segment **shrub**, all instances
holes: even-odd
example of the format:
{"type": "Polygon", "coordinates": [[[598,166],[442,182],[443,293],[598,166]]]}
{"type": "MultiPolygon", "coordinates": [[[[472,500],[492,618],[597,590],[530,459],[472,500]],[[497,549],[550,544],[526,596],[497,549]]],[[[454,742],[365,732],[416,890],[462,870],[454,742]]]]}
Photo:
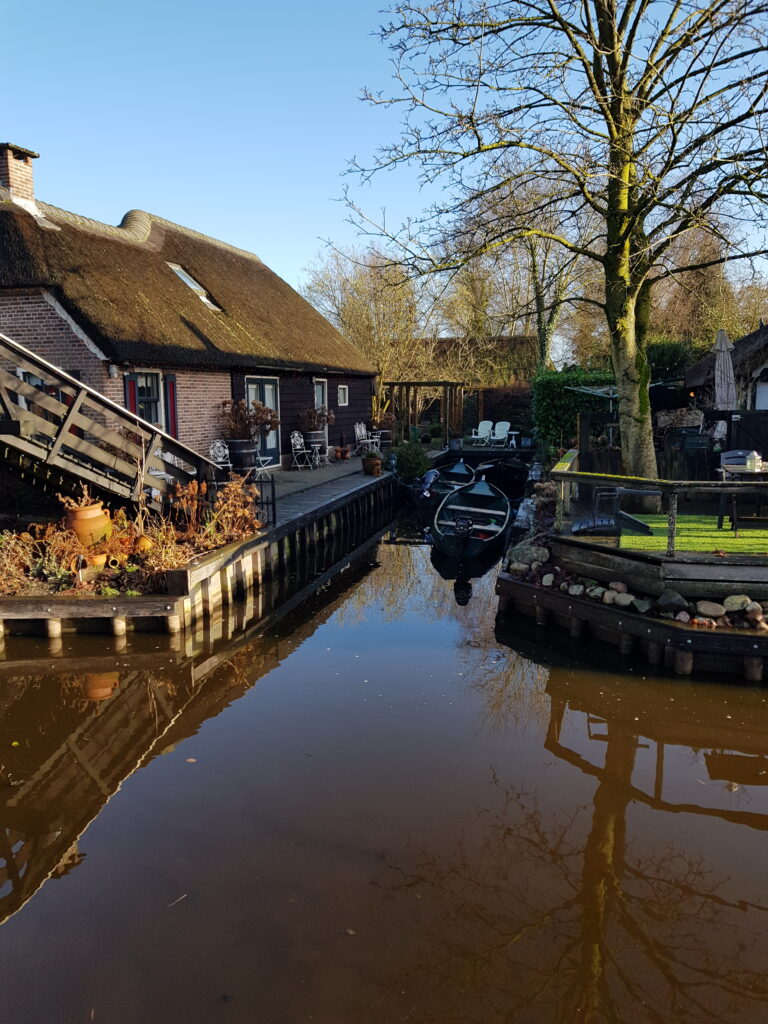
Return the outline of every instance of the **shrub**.
{"type": "Polygon", "coordinates": [[[567,389],[571,387],[602,387],[614,384],[613,373],[603,370],[585,370],[575,368],[562,371],[539,371],[532,384],[532,411],[535,434],[539,445],[562,447],[575,435],[577,412],[607,413],[610,409],[607,399],[567,389]]]}
{"type": "Polygon", "coordinates": [[[397,473],[402,482],[408,483],[427,472],[431,465],[430,461],[419,442],[405,442],[392,449],[397,473]]]}
{"type": "Polygon", "coordinates": [[[443,425],[439,423],[432,423],[429,428],[429,433],[430,437],[435,439],[439,439],[443,436],[444,430],[443,425]]]}

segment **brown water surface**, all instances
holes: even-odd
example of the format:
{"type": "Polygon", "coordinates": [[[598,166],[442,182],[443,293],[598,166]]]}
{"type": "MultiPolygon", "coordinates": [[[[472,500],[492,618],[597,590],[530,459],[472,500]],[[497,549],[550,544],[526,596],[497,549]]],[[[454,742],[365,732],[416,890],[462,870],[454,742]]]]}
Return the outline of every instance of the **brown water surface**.
{"type": "Polygon", "coordinates": [[[525,622],[496,624],[492,575],[477,582],[466,608],[454,602],[453,584],[434,573],[427,548],[383,542],[289,615],[238,636],[227,622],[173,651],[160,640],[136,637],[125,653],[109,653],[110,640],[68,641],[54,660],[24,641],[10,640],[0,677],[0,1017],[3,1024],[305,1024],[495,1024],[499,1022],[760,1022],[768,1019],[768,870],[768,710],[763,690],[654,676],[609,652],[595,668],[574,661],[554,636],[525,622]]]}

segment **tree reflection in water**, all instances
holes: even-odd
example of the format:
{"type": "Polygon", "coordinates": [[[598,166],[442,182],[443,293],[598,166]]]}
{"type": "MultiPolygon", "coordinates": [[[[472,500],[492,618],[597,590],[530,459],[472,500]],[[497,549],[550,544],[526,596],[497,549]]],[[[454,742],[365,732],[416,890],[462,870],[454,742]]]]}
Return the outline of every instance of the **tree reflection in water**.
{"type": "MultiPolygon", "coordinates": [[[[468,824],[451,857],[413,849],[414,862],[407,867],[392,865],[378,883],[394,898],[418,893],[429,905],[431,950],[411,957],[412,966],[397,985],[433,990],[435,1006],[407,1017],[422,1024],[493,1024],[498,1021],[531,1022],[721,1022],[763,1020],[768,1012],[768,982],[764,974],[766,907],[726,895],[734,880],[713,871],[702,858],[670,843],[649,843],[640,830],[630,842],[626,814],[639,792],[632,784],[640,738],[624,721],[605,720],[603,765],[589,772],[598,779],[591,806],[575,806],[567,812],[545,811],[535,789],[506,785],[493,771],[491,806],[478,810],[477,821],[468,824]]],[[[551,709],[546,748],[574,764],[559,739],[567,702],[550,687],[551,709]]],[[[502,716],[507,696],[493,694],[489,679],[478,688],[485,690],[490,718],[502,716]]],[[[768,815],[750,815],[750,825],[768,829],[768,815]]],[[[645,803],[660,810],[674,809],[658,798],[647,797],[645,803]]],[[[703,808],[701,812],[734,820],[733,815],[703,808]]]]}

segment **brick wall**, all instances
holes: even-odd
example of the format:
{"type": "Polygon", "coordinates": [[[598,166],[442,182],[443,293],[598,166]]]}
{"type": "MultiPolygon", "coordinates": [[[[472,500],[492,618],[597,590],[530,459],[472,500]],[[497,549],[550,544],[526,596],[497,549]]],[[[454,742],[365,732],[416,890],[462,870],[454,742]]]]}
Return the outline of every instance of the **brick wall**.
{"type": "MultiPolygon", "coordinates": [[[[32,350],[37,354],[111,398],[115,397],[110,391],[110,387],[118,382],[108,380],[106,363],[87,348],[83,340],[75,334],[69,324],[62,319],[42,294],[13,295],[0,294],[0,332],[32,350]]],[[[122,405],[122,393],[118,399],[122,405]]]]}
{"type": "MultiPolygon", "coordinates": [[[[119,405],[125,406],[125,390],[124,373],[137,369],[163,374],[163,370],[153,366],[120,367],[117,377],[109,377],[108,362],[89,349],[85,342],[41,293],[12,295],[0,293],[0,332],[13,339],[100,392],[119,405]]],[[[179,440],[206,455],[211,441],[221,435],[218,417],[221,402],[231,397],[231,378],[228,372],[189,370],[173,370],[177,384],[177,408],[179,440]]]]}

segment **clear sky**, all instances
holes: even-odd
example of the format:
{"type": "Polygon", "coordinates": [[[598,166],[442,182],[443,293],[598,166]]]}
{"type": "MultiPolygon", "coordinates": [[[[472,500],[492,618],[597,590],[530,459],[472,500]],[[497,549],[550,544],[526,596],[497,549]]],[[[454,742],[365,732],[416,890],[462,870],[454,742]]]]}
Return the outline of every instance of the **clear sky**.
{"type": "MultiPolygon", "coordinates": [[[[326,237],[344,245],[356,241],[339,198],[345,180],[341,175],[352,155],[368,159],[378,145],[397,134],[393,113],[366,106],[359,98],[361,86],[387,90],[392,86],[388,52],[374,34],[382,19],[383,0],[294,0],[289,4],[227,0],[206,3],[171,0],[37,0],[2,0],[4,97],[0,138],[41,153],[35,164],[36,195],[46,202],[110,223],[118,223],[128,208],[144,209],[252,251],[294,286],[326,237]]],[[[413,177],[387,175],[372,189],[360,190],[359,197],[375,214],[384,205],[396,219],[417,211],[421,203],[413,177]]]]}

